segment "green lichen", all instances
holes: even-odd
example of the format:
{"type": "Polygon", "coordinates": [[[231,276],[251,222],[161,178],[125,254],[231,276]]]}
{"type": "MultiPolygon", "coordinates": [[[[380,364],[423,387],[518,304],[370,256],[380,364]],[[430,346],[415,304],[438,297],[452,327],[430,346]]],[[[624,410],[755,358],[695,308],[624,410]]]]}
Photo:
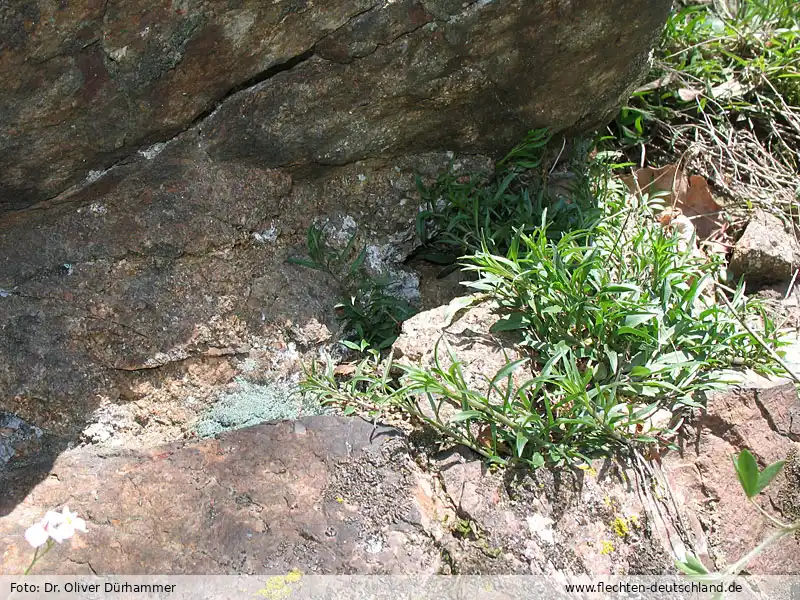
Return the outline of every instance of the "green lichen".
{"type": "Polygon", "coordinates": [[[213,407],[201,416],[192,429],[198,437],[211,437],[226,431],[252,426],[268,421],[281,420],[292,420],[311,415],[323,413],[322,407],[300,394],[296,386],[281,382],[272,382],[265,384],[254,383],[243,379],[237,379],[238,389],[220,397],[213,407]]]}

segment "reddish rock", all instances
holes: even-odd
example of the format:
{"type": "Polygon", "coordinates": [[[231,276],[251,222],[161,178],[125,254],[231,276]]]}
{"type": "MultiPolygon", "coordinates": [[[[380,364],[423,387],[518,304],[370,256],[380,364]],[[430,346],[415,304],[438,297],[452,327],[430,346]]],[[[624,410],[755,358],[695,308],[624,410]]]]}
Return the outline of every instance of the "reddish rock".
{"type": "MultiPolygon", "coordinates": [[[[742,557],[768,535],[774,529],[746,499],[736,476],[732,462],[733,455],[746,448],[754,454],[761,468],[779,460],[788,460],[788,465],[775,481],[757,500],[764,509],[788,521],[800,517],[800,513],[791,507],[800,487],[797,446],[793,441],[800,404],[793,383],[768,389],[741,389],[712,395],[706,411],[697,423],[694,437],[686,439],[682,455],[668,455],[665,466],[680,502],[687,502],[691,512],[698,514],[707,542],[703,547],[708,550],[706,561],[710,567],[721,569],[742,557]]],[[[800,574],[800,541],[790,537],[766,551],[750,564],[749,572],[762,574],[800,574]]]]}
{"type": "MultiPolygon", "coordinates": [[[[722,569],[752,548],[770,529],[743,498],[729,460],[744,440],[759,443],[757,457],[771,461],[791,449],[792,443],[772,431],[756,405],[752,390],[712,398],[710,416],[701,419],[695,444],[687,444],[683,455],[667,455],[662,468],[655,462],[634,467],[615,460],[598,460],[590,470],[494,470],[466,450],[429,455],[428,462],[402,434],[356,419],[317,417],[295,422],[269,423],[200,441],[168,445],[144,451],[100,451],[91,446],[63,453],[52,466],[46,462],[0,474],[0,485],[7,493],[0,497],[0,574],[19,573],[32,554],[23,537],[24,530],[48,510],[68,505],[87,519],[90,530],[57,547],[37,568],[37,573],[86,574],[91,573],[245,574],[284,573],[296,568],[307,574],[383,573],[542,574],[558,578],[567,575],[631,574],[650,575],[675,573],[674,558],[692,550],[711,568],[722,569]],[[32,478],[42,481],[29,491],[32,478]]],[[[783,474],[761,499],[766,510],[782,511],[784,519],[796,518],[800,468],[796,451],[783,474]]],[[[761,574],[797,574],[798,541],[788,538],[753,562],[749,572],[761,574]]],[[[792,398],[790,385],[781,392],[792,398]]]]}
{"type": "Polygon", "coordinates": [[[26,527],[40,519],[46,511],[67,505],[88,521],[88,531],[55,548],[36,568],[36,573],[83,574],[242,574],[285,573],[296,568],[307,574],[391,573],[538,574],[660,573],[673,571],[666,538],[660,534],[659,518],[626,481],[636,481],[635,473],[612,461],[598,462],[598,472],[491,471],[467,452],[437,456],[430,466],[441,470],[441,478],[420,467],[408,439],[396,432],[356,419],[317,417],[300,421],[265,424],[197,442],[167,445],[146,451],[98,451],[92,446],[63,453],[56,462],[0,474],[0,483],[9,493],[0,498],[0,574],[20,573],[32,556],[23,536],[26,527]],[[28,493],[31,477],[43,480],[28,493]]]}
{"type": "MultiPolygon", "coordinates": [[[[26,527],[41,518],[46,510],[67,505],[87,520],[89,531],[56,548],[36,568],[37,573],[83,574],[102,573],[154,574],[277,573],[297,568],[307,573],[379,573],[436,572],[441,560],[433,540],[417,525],[416,482],[413,463],[403,442],[393,438],[392,432],[358,419],[317,418],[301,422],[264,425],[192,444],[164,446],[145,452],[111,452],[98,455],[87,449],[64,453],[49,471],[49,476],[18,504],[5,494],[0,499],[0,574],[21,573],[30,559],[31,549],[22,536],[26,527]]],[[[3,489],[12,491],[29,472],[0,479],[3,489]]]]}

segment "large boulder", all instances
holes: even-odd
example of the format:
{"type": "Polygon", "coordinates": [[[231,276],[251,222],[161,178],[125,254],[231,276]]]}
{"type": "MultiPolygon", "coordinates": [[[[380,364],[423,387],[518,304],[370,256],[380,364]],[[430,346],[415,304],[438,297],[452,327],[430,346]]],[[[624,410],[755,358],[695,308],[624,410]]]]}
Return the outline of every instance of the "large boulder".
{"type": "MultiPolygon", "coordinates": [[[[800,409],[794,389],[780,387],[750,401],[751,391],[720,396],[698,425],[697,440],[688,440],[681,454],[635,468],[619,460],[596,460],[590,470],[493,470],[466,449],[443,451],[411,440],[402,433],[355,418],[324,416],[289,422],[263,424],[200,441],[181,442],[139,451],[84,448],[64,452],[55,463],[34,465],[50,476],[29,491],[30,470],[0,473],[0,575],[18,574],[28,565],[32,552],[22,534],[47,511],[67,505],[88,521],[88,532],[58,546],[37,565],[35,574],[255,574],[300,571],[307,574],[534,574],[557,584],[568,576],[675,574],[674,558],[692,550],[711,568],[721,569],[746,553],[771,530],[742,496],[728,456],[744,444],[757,443],[759,458],[782,458],[792,443],[771,429],[771,418],[783,428],[787,410],[800,409]],[[770,407],[763,417],[754,404],[770,407]]],[[[796,519],[800,466],[796,451],[764,501],[765,508],[796,519]]],[[[748,572],[763,575],[797,574],[800,543],[786,538],[752,563],[748,572]]]]}
{"type": "Polygon", "coordinates": [[[239,0],[228,2],[119,0],[12,0],[0,8],[0,124],[0,210],[18,209],[56,196],[155,144],[165,142],[195,126],[197,140],[220,161],[236,160],[266,168],[308,165],[340,165],[364,158],[440,149],[480,152],[504,150],[530,127],[547,125],[559,130],[597,125],[610,117],[645,66],[647,55],[670,6],[669,0],[634,0],[465,2],[449,0],[332,0],[323,4],[299,0],[239,0]]]}
{"type": "Polygon", "coordinates": [[[633,470],[613,461],[598,462],[598,472],[493,471],[469,453],[433,452],[428,463],[419,460],[420,451],[402,434],[358,419],[317,417],[300,421],[264,424],[199,442],[173,444],[140,452],[76,450],[63,453],[54,465],[43,465],[52,475],[27,494],[27,483],[18,474],[0,475],[0,483],[9,493],[0,500],[0,575],[19,574],[27,565],[32,551],[23,537],[26,527],[40,520],[46,510],[67,505],[88,520],[88,531],[57,547],[36,566],[36,574],[234,574],[283,573],[296,569],[308,574],[532,574],[541,575],[658,574],[675,572],[668,533],[682,525],[668,504],[654,505],[649,482],[639,478],[633,470]]]}

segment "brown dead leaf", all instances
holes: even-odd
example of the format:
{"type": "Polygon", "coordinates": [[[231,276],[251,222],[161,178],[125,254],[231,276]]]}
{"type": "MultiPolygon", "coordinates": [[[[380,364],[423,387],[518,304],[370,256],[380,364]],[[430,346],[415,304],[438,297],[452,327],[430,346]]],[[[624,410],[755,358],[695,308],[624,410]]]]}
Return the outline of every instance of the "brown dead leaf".
{"type": "Polygon", "coordinates": [[[688,177],[675,164],[659,168],[643,167],[622,178],[632,193],[645,193],[652,195],[658,192],[665,193],[665,204],[679,211],[690,219],[695,228],[698,240],[707,240],[716,232],[724,230],[725,225],[721,213],[722,208],[713,197],[707,182],[702,176],[693,175],[688,177]]]}
{"type": "Polygon", "coordinates": [[[356,364],[347,363],[346,364],[342,364],[334,366],[334,376],[348,376],[352,374],[356,371],[356,364]]]}
{"type": "Polygon", "coordinates": [[[492,431],[490,426],[483,426],[477,436],[477,442],[482,446],[487,448],[491,448],[493,439],[492,436],[492,431]]]}
{"type": "Polygon", "coordinates": [[[673,81],[674,77],[672,73],[668,73],[658,79],[649,82],[643,85],[636,89],[634,93],[639,93],[657,90],[667,86],[667,85],[673,81]]]}

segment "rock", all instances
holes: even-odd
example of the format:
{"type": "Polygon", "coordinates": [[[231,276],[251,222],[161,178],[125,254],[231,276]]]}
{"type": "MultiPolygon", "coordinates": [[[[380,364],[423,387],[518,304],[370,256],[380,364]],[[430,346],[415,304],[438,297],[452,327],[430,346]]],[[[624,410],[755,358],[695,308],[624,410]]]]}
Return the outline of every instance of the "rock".
{"type": "MultiPolygon", "coordinates": [[[[784,471],[758,500],[767,511],[775,511],[787,521],[800,517],[791,499],[796,498],[800,487],[800,471],[797,467],[797,422],[800,403],[793,383],[767,389],[743,388],[711,394],[705,414],[694,425],[694,434],[686,436],[680,453],[667,455],[664,465],[679,503],[688,505],[689,511],[696,514],[708,540],[709,559],[721,569],[741,558],[773,530],[770,526],[747,501],[738,481],[731,461],[731,457],[746,447],[755,455],[761,468],[779,460],[788,460],[784,471]]],[[[795,574],[800,572],[800,540],[788,537],[755,559],[748,570],[753,573],[770,574],[795,574]]]]}
{"type": "Polygon", "coordinates": [[[0,496],[0,574],[19,574],[30,559],[30,548],[21,535],[27,526],[42,517],[44,508],[67,504],[88,520],[88,532],[53,550],[37,567],[38,574],[128,573],[217,574],[287,572],[296,567],[309,574],[435,572],[440,566],[439,551],[420,525],[410,525],[419,511],[416,498],[423,493],[405,443],[391,432],[361,420],[324,417],[304,420],[305,432],[299,435],[292,423],[269,424],[186,445],[176,444],[138,453],[114,451],[97,456],[90,447],[64,453],[50,470],[51,475],[24,499],[16,494],[25,489],[23,473],[0,475],[3,488],[11,493],[0,496]]]}
{"type": "Polygon", "coordinates": [[[38,428],[27,423],[15,415],[0,410],[0,471],[13,459],[19,461],[26,457],[35,457],[42,448],[42,439],[43,432],[38,428]]]}
{"type": "Polygon", "coordinates": [[[0,210],[14,210],[57,196],[72,186],[98,179],[108,169],[135,156],[154,160],[175,135],[200,122],[208,151],[215,159],[272,168],[347,164],[363,158],[447,149],[478,153],[505,151],[532,127],[548,125],[558,130],[587,128],[608,121],[646,67],[647,55],[671,7],[667,0],[624,0],[535,4],[526,1],[465,3],[442,0],[334,0],[322,6],[300,0],[280,0],[266,4],[255,0],[208,4],[192,0],[175,8],[146,0],[100,2],[89,0],[59,4],[17,0],[0,12],[0,76],[6,84],[0,99],[0,121],[7,124],[0,133],[0,210]],[[619,14],[636,14],[638,18],[623,23],[619,14]]]}
{"type": "Polygon", "coordinates": [[[744,277],[749,282],[755,285],[784,282],[789,280],[800,265],[800,246],[794,234],[778,217],[758,209],[754,213],[741,239],[736,243],[729,267],[736,277],[744,277]]]}
{"type": "Polygon", "coordinates": [[[224,434],[216,439],[170,445],[141,452],[113,450],[98,455],[92,446],[64,452],[52,467],[40,465],[51,474],[29,493],[24,481],[31,471],[0,474],[0,484],[11,493],[0,498],[0,574],[20,573],[30,559],[30,549],[21,534],[48,509],[67,505],[88,521],[88,532],[58,546],[36,566],[36,574],[252,574],[300,571],[307,574],[432,574],[454,571],[463,574],[619,573],[672,571],[671,563],[639,497],[613,463],[605,463],[597,474],[492,472],[473,457],[447,454],[434,459],[434,467],[442,468],[442,480],[417,465],[408,440],[398,433],[357,419],[314,417],[295,423],[271,423],[224,434]]]}
{"type": "MultiPolygon", "coordinates": [[[[465,462],[459,453],[440,463],[443,481],[459,518],[475,521],[491,547],[504,547],[502,540],[516,539],[518,548],[530,543],[522,532],[533,527],[537,543],[514,560],[525,562],[526,557],[546,573],[567,568],[570,572],[663,573],[672,559],[694,551],[710,569],[724,569],[758,544],[772,528],[744,498],[730,458],[745,447],[753,452],[762,467],[787,458],[787,469],[760,498],[763,507],[790,521],[798,516],[795,500],[800,492],[799,440],[800,402],[793,383],[746,376],[738,387],[710,395],[706,412],[688,426],[678,452],[667,453],[660,463],[648,463],[645,469],[614,461],[598,461],[582,476],[568,471],[506,472],[501,478],[479,462],[465,462]],[[520,504],[514,504],[514,489],[522,490],[520,504]],[[551,551],[543,553],[543,545],[553,538],[551,551]]],[[[498,317],[487,302],[464,311],[450,326],[446,321],[452,310],[448,305],[424,312],[407,321],[394,347],[401,361],[430,367],[437,341],[446,369],[450,361],[440,342],[445,341],[455,349],[471,389],[485,390],[487,383],[505,362],[520,357],[512,339],[498,337],[489,330],[498,317]]],[[[749,571],[766,575],[800,573],[800,540],[787,538],[754,561],[749,571]]],[[[667,424],[670,414],[661,410],[651,417],[652,426],[667,424]]],[[[522,378],[531,373],[517,372],[522,378]]]]}
{"type": "Polygon", "coordinates": [[[491,328],[503,315],[494,313],[494,306],[490,303],[481,303],[455,315],[454,305],[447,305],[419,313],[403,323],[401,334],[392,346],[400,363],[411,363],[430,367],[438,360],[445,370],[451,365],[450,350],[463,365],[468,383],[472,389],[484,392],[488,391],[488,382],[507,362],[515,360],[522,356],[514,346],[516,339],[512,334],[491,332],[491,328]]]}
{"type": "MultiPolygon", "coordinates": [[[[137,452],[116,449],[98,452],[94,445],[66,451],[52,465],[46,462],[0,474],[0,485],[7,493],[0,497],[0,574],[19,573],[30,560],[30,549],[21,534],[47,511],[67,504],[88,520],[89,532],[55,548],[37,567],[38,574],[154,574],[254,574],[299,571],[309,574],[536,574],[558,579],[574,575],[658,575],[675,573],[674,558],[692,550],[711,568],[722,568],[753,547],[768,529],[743,499],[730,463],[730,454],[744,445],[752,446],[761,462],[783,457],[792,444],[770,428],[750,390],[716,396],[697,426],[698,435],[660,463],[643,463],[636,467],[614,460],[597,460],[586,470],[493,470],[465,448],[443,452],[413,445],[402,433],[357,419],[329,416],[313,417],[294,422],[269,423],[221,434],[218,438],[178,443],[137,452]],[[43,481],[28,491],[32,476],[43,481]]],[[[797,518],[800,466],[795,450],[782,474],[763,499],[765,509],[782,511],[784,518],[797,518]]],[[[786,539],[752,564],[751,574],[797,573],[798,540],[786,539]]],[[[789,388],[771,391],[791,398],[789,388]]]]}
{"type": "Polygon", "coordinates": [[[114,431],[112,440],[125,437],[123,447],[141,449],[183,437],[196,419],[231,391],[226,387],[243,378],[246,386],[293,386],[301,375],[303,362],[331,343],[331,333],[338,334],[334,308],[340,293],[334,281],[322,273],[287,263],[289,257],[304,256],[307,227],[313,222],[328,223],[331,235],[347,223],[358,224],[360,240],[369,248],[412,237],[417,210],[415,175],[431,180],[453,158],[460,169],[487,169],[490,163],[483,157],[458,158],[443,152],[356,163],[297,181],[281,171],[214,163],[190,138],[173,142],[153,161],[122,166],[66,202],[46,210],[22,211],[0,220],[0,286],[9,293],[0,299],[0,407],[61,440],[62,447],[83,439],[102,439],[83,430],[103,420],[107,405],[120,406],[113,419],[131,425],[114,431]],[[273,242],[255,241],[253,232],[277,231],[273,242]]]}
{"type": "MultiPolygon", "coordinates": [[[[401,334],[392,347],[399,364],[409,364],[431,368],[438,365],[446,371],[453,363],[452,356],[461,364],[465,382],[470,389],[496,399],[497,391],[491,388],[492,378],[510,361],[517,360],[522,356],[513,344],[513,335],[491,333],[491,326],[501,317],[493,312],[494,308],[490,303],[482,303],[463,312],[455,312],[455,305],[443,306],[419,313],[403,323],[401,334]]],[[[445,399],[436,409],[437,414],[427,401],[418,402],[418,409],[429,418],[438,418],[445,422],[452,418],[461,407],[451,399],[445,399]]],[[[512,374],[516,385],[523,383],[530,372],[529,364],[523,364],[512,374]]],[[[505,381],[497,382],[497,389],[504,389],[505,381]]]]}

